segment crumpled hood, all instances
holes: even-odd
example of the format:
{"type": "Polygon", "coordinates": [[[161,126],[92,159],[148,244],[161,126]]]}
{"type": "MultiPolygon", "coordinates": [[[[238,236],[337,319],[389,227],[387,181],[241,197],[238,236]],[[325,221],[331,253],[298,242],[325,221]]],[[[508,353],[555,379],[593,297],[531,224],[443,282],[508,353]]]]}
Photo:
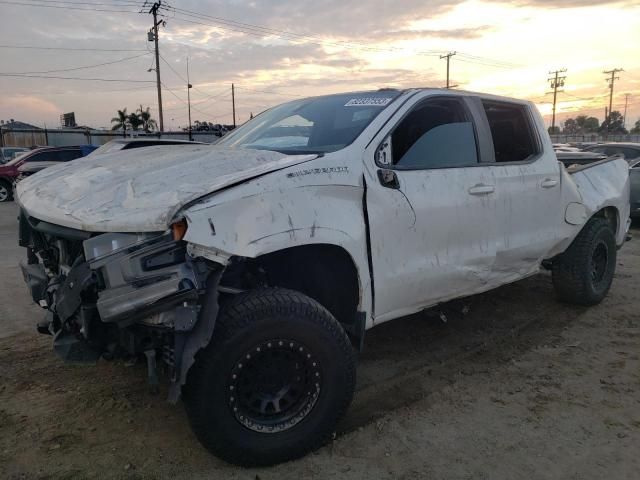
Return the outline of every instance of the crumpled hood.
{"type": "Polygon", "coordinates": [[[148,147],[83,158],[67,163],[48,168],[17,183],[17,200],[30,215],[44,221],[85,231],[104,232],[136,232],[165,230],[175,213],[185,204],[225,187],[266,173],[313,159],[316,155],[290,155],[269,151],[229,148],[212,145],[181,145],[148,147]]]}

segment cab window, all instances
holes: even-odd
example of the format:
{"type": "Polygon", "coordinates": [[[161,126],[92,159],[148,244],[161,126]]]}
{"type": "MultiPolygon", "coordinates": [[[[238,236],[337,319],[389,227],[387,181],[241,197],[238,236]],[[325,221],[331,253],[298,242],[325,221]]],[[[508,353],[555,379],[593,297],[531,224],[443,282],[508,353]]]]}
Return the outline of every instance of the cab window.
{"type": "Polygon", "coordinates": [[[490,128],[493,144],[496,162],[519,162],[526,161],[539,153],[533,134],[533,129],[525,105],[483,100],[482,102],[490,128]]]}
{"type": "Polygon", "coordinates": [[[429,99],[415,107],[398,125],[394,130],[391,136],[392,163],[399,169],[428,169],[461,167],[475,165],[479,162],[474,127],[470,116],[461,100],[449,98],[438,99],[429,99]]]}

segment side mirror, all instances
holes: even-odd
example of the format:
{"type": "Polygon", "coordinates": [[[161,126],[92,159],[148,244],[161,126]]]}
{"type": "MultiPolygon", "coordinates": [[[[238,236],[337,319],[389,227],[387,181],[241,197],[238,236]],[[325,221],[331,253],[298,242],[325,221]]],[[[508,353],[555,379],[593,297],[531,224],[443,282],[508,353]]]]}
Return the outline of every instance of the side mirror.
{"type": "Polygon", "coordinates": [[[375,160],[378,165],[383,166],[388,166],[392,165],[392,141],[390,135],[385,138],[376,151],[375,156],[375,160]]]}

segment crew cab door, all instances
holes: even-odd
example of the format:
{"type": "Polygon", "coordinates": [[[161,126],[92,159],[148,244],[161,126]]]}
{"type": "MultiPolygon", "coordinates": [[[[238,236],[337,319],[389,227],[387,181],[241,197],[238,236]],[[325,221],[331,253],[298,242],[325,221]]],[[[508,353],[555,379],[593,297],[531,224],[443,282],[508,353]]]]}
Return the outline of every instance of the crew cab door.
{"type": "Polygon", "coordinates": [[[541,119],[528,103],[488,100],[473,98],[485,114],[493,145],[493,159],[490,154],[484,158],[492,170],[497,192],[496,259],[494,266],[494,281],[499,284],[516,280],[537,271],[543,258],[560,240],[560,228],[564,221],[564,207],[561,203],[560,165],[547,135],[539,135],[545,128],[541,119]]]}
{"type": "Polygon", "coordinates": [[[427,306],[455,297],[483,290],[490,277],[495,257],[495,183],[488,168],[483,168],[480,161],[486,146],[478,142],[485,135],[478,135],[472,106],[464,97],[458,96],[419,94],[400,108],[369,144],[364,153],[367,210],[374,289],[375,321],[379,322],[417,311],[427,306]]]}

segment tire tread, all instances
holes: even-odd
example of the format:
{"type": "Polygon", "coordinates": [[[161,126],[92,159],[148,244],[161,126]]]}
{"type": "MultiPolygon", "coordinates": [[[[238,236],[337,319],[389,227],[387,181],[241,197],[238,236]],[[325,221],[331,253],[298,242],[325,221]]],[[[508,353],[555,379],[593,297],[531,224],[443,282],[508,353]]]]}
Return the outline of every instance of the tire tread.
{"type": "Polygon", "coordinates": [[[559,299],[568,303],[587,306],[599,303],[609,290],[608,286],[602,295],[595,295],[589,287],[585,262],[588,261],[594,239],[600,234],[602,230],[606,230],[613,240],[614,248],[612,262],[616,260],[615,249],[615,236],[608,221],[603,218],[595,217],[588,222],[569,247],[558,259],[553,262],[552,277],[554,288],[559,299]]]}
{"type": "Polygon", "coordinates": [[[323,422],[323,428],[312,435],[308,435],[286,452],[278,452],[266,451],[262,453],[253,452],[249,455],[210,431],[209,423],[205,417],[207,409],[201,404],[203,400],[198,392],[206,381],[206,372],[215,367],[215,352],[237,335],[259,321],[264,312],[275,313],[294,314],[315,323],[330,334],[339,348],[346,363],[340,366],[345,370],[347,389],[341,396],[341,402],[335,415],[336,421],[344,416],[352,399],[355,384],[356,358],[345,331],[333,316],[324,307],[314,300],[296,291],[279,288],[264,288],[240,294],[224,305],[217,320],[212,342],[198,354],[197,359],[189,375],[184,397],[186,409],[194,432],[201,442],[216,455],[228,462],[245,466],[269,465],[297,458],[320,447],[329,441],[334,431],[334,422],[323,422]]]}

